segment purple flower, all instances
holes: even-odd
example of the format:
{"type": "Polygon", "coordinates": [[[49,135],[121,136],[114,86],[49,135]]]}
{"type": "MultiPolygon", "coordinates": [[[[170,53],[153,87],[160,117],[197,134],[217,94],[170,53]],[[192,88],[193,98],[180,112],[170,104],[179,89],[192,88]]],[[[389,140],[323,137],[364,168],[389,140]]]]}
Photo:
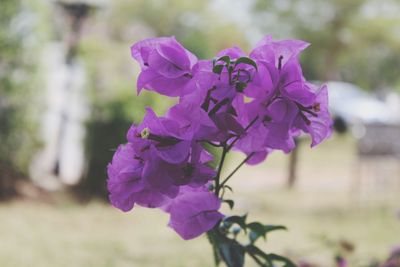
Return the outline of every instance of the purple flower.
{"type": "MultiPolygon", "coordinates": [[[[204,164],[211,158],[194,138],[199,128],[195,127],[195,123],[184,116],[178,116],[174,119],[165,117],[158,117],[150,108],[147,112],[141,124],[132,126],[127,135],[129,143],[117,151],[109,168],[109,185],[110,197],[114,205],[124,211],[130,210],[135,203],[147,207],[161,207],[177,196],[180,186],[187,185],[194,187],[202,186],[211,180],[215,175],[215,170],[204,164]],[[140,182],[140,186],[131,187],[133,182],[140,182]],[[126,174],[132,167],[136,172],[126,174]]],[[[177,105],[169,115],[171,116],[180,111],[185,113],[177,105]]],[[[206,114],[204,124],[213,124],[206,114]]]]}
{"type": "Polygon", "coordinates": [[[181,163],[188,159],[191,144],[191,140],[187,140],[181,139],[178,122],[165,118],[159,118],[152,109],[148,108],[143,121],[139,126],[133,125],[128,132],[127,137],[128,141],[134,143],[141,143],[143,151],[149,151],[150,148],[154,148],[153,152],[165,161],[174,164],[181,163]]]}
{"type": "MultiPolygon", "coordinates": [[[[243,134],[239,140],[235,144],[234,148],[241,151],[247,155],[252,154],[251,158],[247,161],[247,164],[254,165],[262,162],[272,150],[265,145],[266,132],[264,126],[259,123],[258,118],[257,120],[258,124],[250,128],[251,130],[243,134]]],[[[251,121],[247,119],[245,121],[248,125],[251,121]]]]}
{"type": "Polygon", "coordinates": [[[200,106],[189,102],[187,103],[184,102],[171,107],[168,111],[166,115],[167,118],[177,122],[178,124],[178,136],[186,140],[206,140],[210,138],[216,134],[217,130],[216,125],[208,115],[206,111],[201,108],[200,106]]]}
{"type": "Polygon", "coordinates": [[[135,204],[145,207],[162,209],[170,214],[169,224],[183,239],[192,239],[213,228],[224,217],[219,211],[221,204],[218,185],[213,193],[207,189],[220,172],[206,165],[213,158],[203,147],[204,143],[222,147],[226,153],[233,147],[248,155],[247,164],[261,163],[275,148],[289,153],[295,146],[294,138],[302,132],[310,134],[313,147],[331,134],[332,123],[328,109],[327,86],[319,88],[307,82],[303,75],[298,56],[309,44],[298,40],[275,41],[268,35],[254,48],[249,57],[237,46],[220,51],[215,60],[199,60],[172,37],[146,39],[131,46],[132,57],[139,62],[141,69],[137,84],[139,94],[143,88],[171,97],[179,96],[179,103],[171,107],[164,116],[158,116],[148,107],[142,123],[132,125],[127,134],[128,143],[119,147],[107,169],[108,173],[107,187],[110,193],[110,201],[116,207],[124,211],[130,211],[135,204]]]}
{"type": "MultiPolygon", "coordinates": [[[[286,63],[279,72],[279,83],[278,85],[279,95],[283,98],[295,104],[297,111],[297,116],[290,127],[301,129],[304,132],[310,134],[312,139],[312,147],[319,143],[324,139],[329,137],[332,131],[332,121],[329,114],[327,92],[326,85],[319,90],[313,84],[309,83],[304,79],[299,62],[296,58],[293,58],[286,63]]],[[[292,133],[296,133],[295,132],[292,128],[292,133]]]]}
{"type": "Polygon", "coordinates": [[[237,58],[246,56],[246,54],[240,47],[234,46],[235,47],[228,48],[220,51],[217,55],[218,58],[224,56],[228,56],[232,59],[237,59],[237,58]]]}
{"type": "Polygon", "coordinates": [[[396,245],[398,246],[393,247],[390,254],[390,257],[396,257],[400,258],[400,245],[396,245]]]}
{"type": "Polygon", "coordinates": [[[211,180],[215,175],[215,170],[209,167],[205,163],[211,158],[200,145],[194,142],[190,149],[189,161],[178,164],[173,164],[166,161],[161,158],[155,148],[151,146],[148,151],[144,152],[142,146],[136,146],[132,143],[121,146],[114,155],[112,163],[108,167],[108,189],[110,193],[110,200],[114,206],[124,211],[128,211],[133,208],[135,203],[145,207],[153,208],[167,205],[177,196],[180,191],[181,186],[188,185],[193,188],[203,186],[211,180]]]}
{"type": "Polygon", "coordinates": [[[267,35],[257,44],[250,54],[250,57],[257,60],[265,62],[270,63],[278,69],[281,69],[286,63],[292,59],[297,57],[303,50],[309,46],[309,43],[299,40],[288,40],[274,41],[271,35],[267,35]]]}
{"type": "Polygon", "coordinates": [[[236,147],[247,154],[251,151],[257,152],[278,149],[288,152],[294,148],[295,144],[293,138],[290,134],[290,130],[296,117],[298,110],[294,103],[284,98],[277,98],[270,103],[260,100],[255,100],[245,106],[247,113],[246,123],[250,124],[253,119],[258,119],[242,138],[238,143],[236,147]]]}
{"type": "MultiPolygon", "coordinates": [[[[214,124],[214,131],[208,137],[210,141],[216,141],[221,142],[226,140],[232,136],[241,134],[243,132],[243,128],[236,118],[237,114],[233,106],[233,103],[237,97],[241,97],[241,94],[238,93],[234,85],[229,83],[228,73],[224,70],[220,76],[214,73],[212,68],[213,66],[212,61],[200,61],[193,69],[193,78],[186,88],[188,93],[181,97],[180,103],[189,106],[196,106],[201,108],[214,124]]],[[[226,51],[225,52],[230,53],[230,51],[226,51]]]]}
{"type": "Polygon", "coordinates": [[[170,214],[169,226],[172,228],[185,240],[192,239],[206,232],[214,227],[224,216],[218,211],[221,205],[220,201],[213,193],[208,191],[205,187],[196,189],[188,187],[182,187],[180,193],[171,203],[166,209],[170,214]]]}
{"type": "Polygon", "coordinates": [[[197,61],[197,57],[187,50],[173,37],[162,37],[160,38],[152,38],[144,40],[134,44],[131,48],[132,57],[138,61],[142,70],[138,78],[137,84],[138,94],[143,88],[169,96],[180,96],[184,87],[190,80],[192,75],[191,70],[193,66],[197,61]]]}
{"type": "Polygon", "coordinates": [[[142,157],[143,153],[141,147],[131,143],[120,146],[114,155],[112,162],[107,167],[108,174],[107,187],[110,194],[110,201],[116,207],[126,212],[133,208],[135,203],[147,207],[159,207],[164,205],[178,194],[179,190],[178,186],[174,185],[172,177],[167,173],[159,172],[165,167],[166,163],[154,156],[155,152],[147,152],[153,155],[152,160],[145,161],[142,157]]]}
{"type": "Polygon", "coordinates": [[[247,154],[253,153],[256,158],[248,163],[256,163],[262,161],[271,149],[279,149],[289,153],[295,146],[294,137],[299,135],[299,129],[311,135],[312,147],[331,135],[331,123],[327,105],[327,89],[316,90],[314,86],[304,79],[298,57],[299,53],[309,45],[305,42],[296,40],[274,41],[268,35],[249,55],[258,63],[258,71],[244,91],[245,95],[256,99],[247,104],[239,104],[236,109],[240,115],[239,119],[242,125],[249,124],[254,118],[258,119],[242,138],[237,143],[235,147],[247,154]]]}
{"type": "Polygon", "coordinates": [[[400,246],[397,246],[393,248],[388,258],[385,262],[380,265],[380,267],[399,267],[400,265],[400,246]]]}
{"type": "Polygon", "coordinates": [[[311,84],[307,84],[310,89],[317,95],[314,100],[308,107],[300,106],[299,114],[297,117],[294,126],[306,133],[310,134],[312,140],[311,147],[315,146],[327,138],[332,134],[332,120],[329,113],[328,104],[328,95],[327,88],[324,84],[321,88],[317,89],[317,87],[311,84]]]}
{"type": "MultiPolygon", "coordinates": [[[[260,71],[256,77],[255,84],[260,85],[253,89],[253,95],[257,97],[261,97],[265,99],[282,96],[294,101],[298,102],[303,105],[307,105],[311,103],[315,97],[305,86],[305,79],[304,79],[298,57],[301,51],[305,49],[309,44],[299,40],[293,40],[273,41],[271,36],[266,36],[250,54],[250,57],[254,59],[262,67],[259,67],[260,71]]],[[[250,93],[251,83],[248,91],[246,92],[250,93]]]]}
{"type": "Polygon", "coordinates": [[[266,64],[262,62],[258,62],[258,71],[254,73],[251,81],[244,90],[244,94],[249,97],[257,99],[262,98],[270,98],[275,88],[278,78],[278,71],[270,64],[266,64]]]}
{"type": "Polygon", "coordinates": [[[344,267],[348,266],[348,264],[347,260],[340,256],[336,256],[335,260],[336,262],[336,266],[339,267],[344,267]]]}
{"type": "Polygon", "coordinates": [[[113,157],[112,163],[109,164],[107,168],[108,175],[107,186],[110,193],[110,200],[113,205],[114,206],[124,211],[128,211],[133,208],[135,201],[134,194],[143,190],[145,183],[142,174],[144,165],[142,161],[135,157],[136,153],[133,144],[127,144],[125,145],[120,145],[115,153],[113,157]]]}
{"type": "Polygon", "coordinates": [[[175,185],[188,185],[192,187],[198,187],[203,186],[215,177],[216,173],[214,169],[207,166],[206,163],[213,158],[207,153],[199,143],[193,141],[191,148],[190,157],[188,161],[184,163],[179,165],[175,165],[175,168],[171,166],[170,168],[175,185]]]}

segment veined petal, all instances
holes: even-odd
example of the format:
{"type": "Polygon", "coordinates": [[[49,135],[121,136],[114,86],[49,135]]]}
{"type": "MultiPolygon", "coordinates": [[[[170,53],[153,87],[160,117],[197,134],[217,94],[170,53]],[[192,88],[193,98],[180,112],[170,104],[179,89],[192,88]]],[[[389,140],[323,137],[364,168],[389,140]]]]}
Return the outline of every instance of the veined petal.
{"type": "Polygon", "coordinates": [[[195,191],[181,194],[174,200],[169,208],[170,220],[168,225],[176,231],[183,239],[187,240],[192,239],[206,232],[212,228],[224,217],[218,210],[220,207],[220,201],[213,193],[202,191],[195,191]]]}

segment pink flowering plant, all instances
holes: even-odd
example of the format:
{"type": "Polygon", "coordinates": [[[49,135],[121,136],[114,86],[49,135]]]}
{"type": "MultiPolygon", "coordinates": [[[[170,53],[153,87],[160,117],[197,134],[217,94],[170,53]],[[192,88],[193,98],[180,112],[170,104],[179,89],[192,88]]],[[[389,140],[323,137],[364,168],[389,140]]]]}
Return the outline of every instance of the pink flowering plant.
{"type": "Polygon", "coordinates": [[[234,200],[224,198],[225,191],[233,189],[227,184],[237,170],[244,164],[254,165],[262,162],[275,150],[281,150],[287,153],[295,148],[294,138],[302,134],[310,135],[313,147],[331,135],[332,122],[328,110],[327,89],[325,85],[319,87],[309,83],[303,76],[298,56],[309,44],[299,40],[276,41],[267,35],[248,55],[237,47],[221,50],[213,60],[200,60],[172,37],[151,38],[138,42],[131,47],[131,55],[140,65],[141,71],[137,80],[138,93],[144,89],[169,97],[176,97],[180,100],[162,116],[157,116],[149,106],[141,123],[132,125],[127,134],[127,143],[119,146],[108,166],[108,188],[112,205],[125,212],[129,211],[136,205],[151,208],[158,208],[171,216],[168,225],[187,241],[206,233],[212,246],[216,265],[222,261],[229,267],[243,266],[246,254],[261,266],[295,266],[288,258],[271,253],[267,253],[256,247],[256,241],[270,232],[286,228],[279,225],[268,225],[258,222],[248,222],[245,216],[225,215],[220,212],[221,204],[226,203],[233,210],[234,200]],[[233,150],[245,153],[245,158],[231,173],[223,178],[222,172],[227,154],[233,150]],[[211,145],[221,150],[217,168],[210,167],[213,156],[205,149],[211,145]],[[245,235],[247,242],[238,240],[238,234],[245,235]]]}

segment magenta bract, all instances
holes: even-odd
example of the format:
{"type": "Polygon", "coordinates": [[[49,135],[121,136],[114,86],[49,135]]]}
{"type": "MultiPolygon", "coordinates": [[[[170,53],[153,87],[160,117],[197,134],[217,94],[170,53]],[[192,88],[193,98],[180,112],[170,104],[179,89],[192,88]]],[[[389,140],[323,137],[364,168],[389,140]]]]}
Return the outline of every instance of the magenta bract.
{"type": "Polygon", "coordinates": [[[214,227],[224,217],[219,211],[221,201],[216,194],[208,189],[216,175],[216,171],[207,165],[212,157],[204,148],[205,143],[233,148],[249,156],[247,164],[259,164],[274,150],[289,152],[295,147],[294,138],[303,132],[311,137],[313,147],[331,135],[332,123],[328,109],[327,86],[317,86],[307,82],[303,75],[299,59],[300,54],[309,44],[299,40],[274,41],[271,36],[266,36],[248,55],[237,46],[220,51],[215,60],[199,60],[172,37],[165,37],[148,39],[138,42],[131,47],[132,57],[139,63],[141,70],[137,83],[138,93],[143,89],[153,91],[166,96],[179,98],[179,103],[171,107],[164,116],[157,116],[149,107],[141,124],[131,126],[127,135],[127,144],[119,146],[108,168],[108,179],[107,184],[112,204],[123,211],[130,211],[135,204],[145,207],[160,208],[171,215],[169,224],[183,239],[190,239],[198,236],[214,227]]]}

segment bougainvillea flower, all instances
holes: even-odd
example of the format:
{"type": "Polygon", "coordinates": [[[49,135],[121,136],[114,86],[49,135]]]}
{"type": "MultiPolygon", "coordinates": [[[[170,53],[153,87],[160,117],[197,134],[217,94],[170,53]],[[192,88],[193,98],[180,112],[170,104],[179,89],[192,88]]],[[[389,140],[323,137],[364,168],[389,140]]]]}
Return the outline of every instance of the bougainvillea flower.
{"type": "Polygon", "coordinates": [[[308,83],[307,86],[311,90],[313,90],[316,95],[314,102],[310,105],[306,107],[301,106],[299,114],[296,119],[295,126],[305,132],[310,134],[312,141],[311,146],[315,146],[327,138],[332,134],[332,120],[329,113],[328,104],[328,94],[326,85],[324,85],[319,89],[315,86],[308,83]]]}
{"type": "Polygon", "coordinates": [[[163,37],[159,38],[152,38],[141,41],[135,44],[131,48],[132,57],[138,61],[142,70],[138,77],[137,84],[138,93],[144,88],[148,90],[155,91],[161,94],[169,96],[177,96],[181,95],[182,89],[191,79],[191,69],[197,61],[196,56],[186,49],[173,37],[163,37]]]}
{"type": "Polygon", "coordinates": [[[304,106],[311,105],[314,101],[316,96],[315,92],[311,91],[302,74],[301,66],[297,59],[292,59],[280,70],[279,75],[279,81],[278,88],[280,95],[295,102],[304,106]]]}
{"type": "Polygon", "coordinates": [[[217,53],[217,57],[228,56],[232,59],[237,59],[237,58],[246,56],[246,53],[239,47],[235,46],[230,48],[224,49],[217,53]]]}
{"type": "Polygon", "coordinates": [[[330,135],[331,122],[327,108],[323,90],[318,94],[321,99],[317,101],[317,90],[312,89],[312,85],[304,79],[298,57],[299,53],[309,44],[295,40],[274,42],[270,37],[266,37],[251,54],[259,64],[259,71],[255,74],[253,82],[246,87],[245,94],[257,98],[251,103],[246,105],[239,113],[244,114],[247,122],[256,117],[260,119],[238,143],[236,147],[248,155],[251,151],[259,153],[255,146],[248,146],[254,142],[248,140],[255,138],[265,140],[264,146],[273,149],[280,149],[286,152],[291,151],[295,145],[293,137],[300,135],[296,128],[301,129],[305,132],[310,134],[312,139],[312,147],[330,135]],[[313,111],[314,107],[319,112],[313,111]]]}
{"type": "MultiPolygon", "coordinates": [[[[293,124],[297,114],[298,110],[294,103],[283,98],[279,98],[275,100],[265,109],[260,108],[258,114],[259,122],[255,126],[262,127],[258,130],[263,133],[264,137],[264,145],[269,148],[282,150],[287,153],[293,149],[295,144],[293,139],[290,135],[290,130],[293,124]]],[[[254,105],[259,103],[255,102],[254,101],[254,105]]],[[[262,107],[263,103],[259,104],[262,107]]]]}
{"type": "Polygon", "coordinates": [[[187,240],[192,239],[206,232],[215,226],[224,216],[218,211],[221,205],[220,200],[211,192],[209,192],[206,188],[196,189],[188,187],[183,187],[178,195],[171,203],[167,210],[170,214],[170,220],[168,225],[176,231],[183,239],[187,240]]]}
{"type": "Polygon", "coordinates": [[[262,39],[250,53],[250,57],[254,59],[271,63],[277,68],[280,69],[290,60],[297,57],[301,52],[309,46],[309,43],[299,40],[288,40],[274,41],[270,35],[268,35],[262,39]]]}
{"type": "Polygon", "coordinates": [[[214,85],[218,80],[219,76],[212,71],[212,60],[200,60],[192,67],[192,79],[188,83],[183,90],[183,94],[180,98],[180,102],[192,103],[201,106],[208,92],[214,85]]]}
{"type": "Polygon", "coordinates": [[[123,211],[128,211],[133,208],[135,203],[147,207],[158,207],[163,205],[178,194],[179,188],[174,183],[173,179],[166,173],[159,172],[168,164],[158,158],[154,151],[151,160],[144,160],[142,157],[143,154],[140,148],[131,143],[120,146],[114,155],[112,162],[108,166],[107,170],[108,174],[107,187],[110,193],[110,200],[113,205],[123,211]]]}
{"type": "Polygon", "coordinates": [[[175,171],[171,176],[173,177],[175,184],[180,185],[188,185],[192,187],[196,187],[203,186],[215,177],[216,171],[212,168],[206,165],[208,161],[212,160],[212,156],[207,153],[201,145],[197,142],[193,142],[191,148],[190,159],[186,162],[178,166],[175,171]],[[203,157],[206,156],[206,158],[203,157]]]}
{"type": "MultiPolygon", "coordinates": [[[[199,125],[201,124],[199,120],[203,117],[205,125],[213,126],[213,123],[206,114],[199,115],[197,123],[193,121],[196,117],[191,120],[181,114],[187,112],[178,106],[166,117],[158,117],[149,107],[141,124],[137,125],[132,125],[127,135],[128,142],[129,147],[135,148],[132,152],[131,158],[139,159],[142,167],[140,177],[143,181],[144,185],[141,191],[135,191],[133,195],[128,192],[130,201],[146,207],[158,207],[164,204],[176,196],[179,191],[179,186],[188,185],[196,187],[204,185],[215,176],[215,171],[204,164],[204,155],[209,157],[200,144],[194,139],[199,125]],[[172,115],[178,116],[172,119],[172,115]]],[[[120,159],[117,157],[115,160],[118,164],[120,159]]]]}
{"type": "Polygon", "coordinates": [[[230,151],[232,147],[246,154],[248,164],[256,164],[261,162],[274,150],[291,151],[295,146],[294,139],[302,133],[310,134],[313,147],[331,135],[332,129],[332,122],[329,115],[326,85],[319,88],[307,82],[303,75],[298,55],[310,44],[299,40],[274,41],[271,36],[266,36],[248,55],[237,46],[220,51],[214,60],[200,60],[178,43],[174,37],[167,37],[147,39],[134,44],[131,48],[132,57],[139,62],[141,70],[137,83],[138,94],[143,88],[170,97],[179,97],[179,102],[170,108],[164,116],[157,116],[152,109],[148,108],[142,122],[131,126],[127,134],[128,143],[119,147],[107,169],[108,175],[107,186],[110,193],[110,201],[116,207],[124,211],[130,211],[136,204],[145,207],[162,209],[170,214],[169,225],[184,239],[192,239],[208,231],[217,225],[224,216],[219,212],[221,201],[217,180],[220,169],[216,170],[207,165],[214,157],[203,148],[205,143],[230,151]]]}
{"type": "Polygon", "coordinates": [[[259,63],[258,66],[258,71],[253,74],[252,81],[248,84],[244,90],[244,94],[248,97],[259,99],[261,98],[266,99],[271,97],[274,92],[276,85],[278,81],[278,72],[275,68],[270,66],[266,63],[259,63]]]}
{"type": "Polygon", "coordinates": [[[170,108],[167,112],[166,117],[178,123],[178,135],[181,139],[188,140],[205,140],[209,138],[215,134],[217,130],[216,126],[205,110],[204,110],[198,105],[188,102],[184,102],[176,105],[170,108]]]}
{"type": "Polygon", "coordinates": [[[136,143],[145,143],[143,150],[149,150],[150,148],[154,148],[157,155],[165,161],[173,164],[182,163],[188,158],[190,149],[191,141],[178,138],[179,137],[179,124],[175,121],[165,118],[161,118],[156,115],[152,109],[147,108],[147,111],[141,124],[137,126],[133,125],[129,130],[127,136],[129,142],[136,143]]]}
{"type": "Polygon", "coordinates": [[[293,102],[282,99],[277,99],[269,106],[266,113],[262,118],[262,123],[264,126],[266,131],[265,144],[270,148],[276,149],[280,149],[287,153],[291,151],[295,146],[293,138],[289,134],[298,110],[293,102]]]}
{"type": "Polygon", "coordinates": [[[272,150],[265,145],[265,137],[266,137],[264,125],[258,123],[257,125],[252,127],[251,130],[242,135],[242,136],[236,143],[234,147],[238,150],[244,153],[248,156],[251,155],[250,159],[245,163],[252,165],[254,165],[262,162],[272,150]]]}
{"type": "Polygon", "coordinates": [[[243,127],[237,121],[235,111],[232,104],[236,97],[240,97],[234,86],[229,83],[227,79],[228,75],[224,72],[219,76],[212,71],[212,61],[201,61],[195,66],[193,79],[190,84],[193,88],[189,90],[189,85],[186,89],[188,93],[180,99],[180,103],[189,106],[200,106],[208,116],[214,122],[214,132],[208,137],[212,141],[222,141],[226,139],[230,136],[239,134],[243,131],[243,127]]]}
{"type": "Polygon", "coordinates": [[[142,161],[138,158],[136,158],[136,154],[134,146],[128,143],[128,144],[119,146],[113,157],[112,161],[107,168],[108,177],[107,184],[108,191],[110,192],[110,200],[113,205],[114,206],[124,211],[128,211],[133,208],[135,201],[134,196],[133,198],[134,193],[140,192],[144,188],[145,184],[142,174],[144,165],[142,161]]]}

